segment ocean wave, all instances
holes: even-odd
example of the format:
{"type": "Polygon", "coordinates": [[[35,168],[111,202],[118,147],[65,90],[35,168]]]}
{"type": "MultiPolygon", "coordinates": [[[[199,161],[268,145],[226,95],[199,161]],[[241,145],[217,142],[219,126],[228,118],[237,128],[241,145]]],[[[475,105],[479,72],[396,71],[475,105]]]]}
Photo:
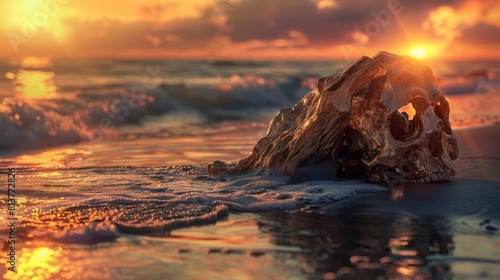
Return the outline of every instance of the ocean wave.
{"type": "Polygon", "coordinates": [[[76,94],[61,95],[51,99],[29,99],[22,97],[5,97],[0,105],[0,150],[39,149],[101,138],[103,134],[112,135],[115,128],[123,125],[140,123],[145,117],[174,112],[199,115],[200,120],[215,121],[229,119],[241,119],[252,116],[265,109],[276,109],[295,104],[309,89],[307,83],[298,78],[276,84],[254,76],[242,76],[234,75],[228,82],[217,85],[189,86],[182,84],[167,85],[163,84],[152,90],[143,92],[124,89],[85,89],[76,94]]]}
{"type": "Polygon", "coordinates": [[[451,95],[449,96],[458,95],[470,94],[483,95],[494,94],[500,90],[500,79],[486,75],[480,75],[472,76],[461,76],[453,78],[443,79],[438,81],[438,85],[441,91],[446,95],[451,95]]]}
{"type": "MultiPolygon", "coordinates": [[[[0,151],[38,149],[101,139],[103,135],[112,136],[117,135],[116,128],[123,125],[141,123],[147,116],[156,116],[174,112],[198,117],[200,121],[218,121],[232,119],[241,120],[254,117],[263,112],[275,112],[284,107],[291,107],[309,91],[316,86],[317,78],[290,77],[283,82],[275,82],[253,75],[233,75],[214,84],[195,85],[189,84],[161,84],[150,90],[135,90],[125,86],[107,86],[83,88],[70,94],[61,94],[49,99],[30,99],[22,97],[5,97],[0,105],[0,151]]],[[[440,88],[449,97],[473,94],[480,100],[485,100],[487,96],[496,94],[500,88],[500,80],[490,76],[449,78],[437,81],[440,88]]],[[[461,122],[462,114],[455,123],[461,122]]]]}

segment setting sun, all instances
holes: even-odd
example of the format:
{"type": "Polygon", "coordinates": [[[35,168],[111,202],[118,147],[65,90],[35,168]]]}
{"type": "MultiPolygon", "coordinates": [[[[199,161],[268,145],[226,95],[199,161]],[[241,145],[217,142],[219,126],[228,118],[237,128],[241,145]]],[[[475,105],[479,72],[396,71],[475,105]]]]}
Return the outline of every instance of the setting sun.
{"type": "Polygon", "coordinates": [[[423,59],[427,54],[427,52],[425,48],[421,46],[414,46],[410,51],[410,56],[411,56],[418,59],[423,59]]]}

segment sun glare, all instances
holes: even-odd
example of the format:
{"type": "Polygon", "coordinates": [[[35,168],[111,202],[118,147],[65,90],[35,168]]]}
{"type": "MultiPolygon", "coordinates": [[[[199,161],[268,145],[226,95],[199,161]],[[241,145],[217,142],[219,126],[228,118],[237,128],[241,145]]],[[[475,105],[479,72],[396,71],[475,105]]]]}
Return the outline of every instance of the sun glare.
{"type": "Polygon", "coordinates": [[[15,92],[20,96],[31,99],[49,99],[57,97],[57,88],[55,84],[53,79],[55,75],[53,71],[37,71],[19,70],[16,75],[16,81],[15,92]]]}
{"type": "Polygon", "coordinates": [[[411,56],[418,59],[423,59],[427,54],[427,52],[425,48],[421,46],[414,46],[410,51],[410,56],[411,56]]]}
{"type": "Polygon", "coordinates": [[[398,111],[401,113],[405,112],[408,116],[408,120],[412,120],[416,113],[416,111],[411,103],[408,104],[400,108],[398,111]]]}
{"type": "Polygon", "coordinates": [[[38,248],[21,248],[18,271],[12,274],[3,274],[8,277],[5,279],[37,279],[44,280],[53,279],[61,271],[61,267],[59,258],[62,252],[62,247],[54,248],[42,247],[38,248]]]}

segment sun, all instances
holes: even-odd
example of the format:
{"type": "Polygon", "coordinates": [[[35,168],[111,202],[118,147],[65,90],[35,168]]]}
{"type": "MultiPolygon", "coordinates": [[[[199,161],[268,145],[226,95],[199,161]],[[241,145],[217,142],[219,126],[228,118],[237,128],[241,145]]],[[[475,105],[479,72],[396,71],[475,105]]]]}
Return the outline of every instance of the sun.
{"type": "Polygon", "coordinates": [[[411,56],[418,59],[423,59],[427,54],[427,52],[425,48],[417,45],[418,46],[413,46],[409,53],[410,55],[411,56]]]}

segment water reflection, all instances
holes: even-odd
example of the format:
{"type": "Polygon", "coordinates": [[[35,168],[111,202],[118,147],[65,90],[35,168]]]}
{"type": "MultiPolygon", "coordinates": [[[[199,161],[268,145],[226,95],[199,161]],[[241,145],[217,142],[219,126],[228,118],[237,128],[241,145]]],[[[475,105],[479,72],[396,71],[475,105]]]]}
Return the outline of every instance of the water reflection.
{"type": "Polygon", "coordinates": [[[22,248],[19,253],[19,258],[17,262],[16,273],[8,272],[8,271],[3,275],[4,279],[33,279],[44,280],[53,279],[61,270],[59,255],[61,254],[62,248],[37,247],[39,248],[22,248]]]}
{"type": "Polygon", "coordinates": [[[38,56],[24,56],[20,64],[23,68],[29,68],[44,69],[48,68],[53,67],[54,63],[50,57],[38,56]]]}
{"type": "Polygon", "coordinates": [[[15,83],[16,83],[15,90],[16,94],[30,99],[48,99],[53,98],[57,96],[57,89],[53,80],[54,76],[55,76],[54,72],[19,70],[17,73],[15,83]]]}
{"type": "MultiPolygon", "coordinates": [[[[90,154],[90,152],[86,150],[82,149],[70,148],[59,148],[32,154],[26,154],[18,156],[14,159],[15,165],[19,168],[29,168],[54,169],[75,167],[79,167],[81,162],[84,158],[90,154]]],[[[2,164],[0,161],[0,167],[2,164]]]]}
{"type": "Polygon", "coordinates": [[[274,212],[262,214],[260,229],[273,234],[275,242],[280,245],[301,247],[310,253],[297,256],[301,264],[294,270],[289,272],[283,278],[312,279],[417,279],[444,278],[451,275],[450,266],[446,263],[431,263],[425,259],[431,255],[452,255],[454,248],[453,237],[444,220],[432,217],[383,216],[370,214],[341,214],[336,216],[316,214],[298,213],[278,213],[274,212]]]}
{"type": "Polygon", "coordinates": [[[26,57],[20,62],[20,67],[17,71],[17,73],[9,72],[5,74],[6,78],[11,80],[14,87],[14,90],[17,96],[24,97],[30,99],[51,99],[57,97],[57,88],[54,81],[55,73],[50,70],[53,65],[52,61],[48,58],[44,57],[26,57]]]}

